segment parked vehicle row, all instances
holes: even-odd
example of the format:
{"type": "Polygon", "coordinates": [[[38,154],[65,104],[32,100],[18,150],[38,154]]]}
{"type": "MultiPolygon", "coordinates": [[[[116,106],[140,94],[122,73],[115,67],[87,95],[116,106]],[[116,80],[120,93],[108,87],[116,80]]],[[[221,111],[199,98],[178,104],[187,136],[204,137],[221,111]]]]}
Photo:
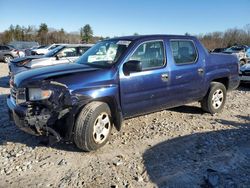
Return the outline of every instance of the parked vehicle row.
{"type": "Polygon", "coordinates": [[[0,62],[8,63],[14,59],[17,58],[27,56],[37,56],[45,55],[52,50],[58,47],[59,46],[68,45],[66,44],[54,44],[46,46],[47,45],[40,45],[36,42],[18,41],[14,41],[6,45],[0,45],[0,62]]]}
{"type": "MultiPolygon", "coordinates": [[[[148,35],[146,36],[134,36],[114,38],[99,42],[88,50],[74,63],[70,63],[33,69],[18,73],[10,80],[11,88],[11,94],[7,99],[10,115],[19,128],[31,134],[52,136],[58,141],[62,139],[74,142],[78,148],[87,151],[95,150],[106,144],[110,136],[112,127],[120,130],[124,119],[185,104],[194,101],[199,101],[203,110],[212,114],[221,112],[226,101],[226,93],[239,86],[239,71],[238,60],[234,55],[209,53],[195,37],[189,36],[163,35],[148,35]]],[[[35,59],[23,64],[26,66],[35,59]]]]}
{"type": "Polygon", "coordinates": [[[9,64],[9,71],[11,76],[13,76],[20,72],[35,68],[60,64],[67,63],[72,63],[74,62],[93,45],[91,44],[66,44],[58,46],[44,55],[31,56],[27,56],[22,58],[18,58],[14,60],[12,60],[9,64]]]}

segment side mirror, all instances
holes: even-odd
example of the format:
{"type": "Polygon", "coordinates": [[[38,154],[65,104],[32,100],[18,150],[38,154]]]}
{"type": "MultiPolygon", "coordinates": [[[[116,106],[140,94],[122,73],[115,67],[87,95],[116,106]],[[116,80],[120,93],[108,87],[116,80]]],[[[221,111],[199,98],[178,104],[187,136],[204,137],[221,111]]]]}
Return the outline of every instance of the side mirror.
{"type": "Polygon", "coordinates": [[[128,75],[133,72],[141,72],[142,70],[142,65],[140,61],[135,60],[131,60],[127,62],[126,62],[123,67],[124,74],[127,75],[128,75]]]}

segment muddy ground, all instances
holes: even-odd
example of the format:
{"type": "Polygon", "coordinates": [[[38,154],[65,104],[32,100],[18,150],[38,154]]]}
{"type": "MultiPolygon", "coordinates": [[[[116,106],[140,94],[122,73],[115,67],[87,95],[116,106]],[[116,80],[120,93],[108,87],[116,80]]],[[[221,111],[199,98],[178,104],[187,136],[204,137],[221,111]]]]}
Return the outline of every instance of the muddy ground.
{"type": "Polygon", "coordinates": [[[0,62],[0,187],[250,187],[250,85],[243,85],[236,90],[228,94],[226,105],[223,112],[212,116],[201,111],[197,102],[188,105],[143,116],[125,121],[122,131],[118,133],[114,128],[109,143],[98,151],[87,153],[78,150],[73,144],[65,143],[59,143],[53,146],[49,147],[42,144],[43,138],[31,136],[19,130],[14,124],[9,121],[6,103],[6,98],[9,93],[7,73],[7,65],[0,62]]]}

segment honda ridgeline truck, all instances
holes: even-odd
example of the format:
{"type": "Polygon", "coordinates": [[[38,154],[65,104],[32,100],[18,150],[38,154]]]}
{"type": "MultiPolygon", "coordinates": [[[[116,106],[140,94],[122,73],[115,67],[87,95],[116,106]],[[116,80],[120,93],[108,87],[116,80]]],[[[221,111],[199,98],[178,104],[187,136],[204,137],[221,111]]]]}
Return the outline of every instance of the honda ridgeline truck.
{"type": "Polygon", "coordinates": [[[74,142],[76,146],[85,151],[97,150],[107,142],[113,126],[120,131],[124,119],[186,104],[195,101],[199,101],[203,110],[212,114],[220,112],[225,104],[227,91],[235,89],[239,83],[239,67],[237,59],[234,55],[209,53],[195,37],[187,36],[157,35],[150,35],[146,36],[133,36],[110,39],[99,42],[90,49],[75,63],[40,68],[19,73],[10,81],[11,87],[11,94],[7,100],[8,107],[16,125],[21,129],[31,134],[52,136],[58,140],[62,139],[74,142]]]}

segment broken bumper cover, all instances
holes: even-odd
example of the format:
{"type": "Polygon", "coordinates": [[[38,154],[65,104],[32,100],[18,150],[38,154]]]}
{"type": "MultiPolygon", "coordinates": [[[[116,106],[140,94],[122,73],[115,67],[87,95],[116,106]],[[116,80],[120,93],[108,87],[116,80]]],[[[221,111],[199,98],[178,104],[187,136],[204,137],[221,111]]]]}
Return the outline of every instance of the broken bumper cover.
{"type": "MultiPolygon", "coordinates": [[[[49,126],[48,125],[49,120],[53,119],[54,124],[56,120],[55,120],[53,115],[43,114],[42,115],[28,116],[29,112],[30,109],[28,107],[17,105],[16,104],[12,97],[9,96],[7,99],[7,103],[9,110],[9,116],[11,120],[13,120],[18,128],[27,133],[37,136],[44,135],[48,136],[51,135],[55,137],[58,142],[61,138],[60,134],[51,127],[49,126]]],[[[58,117],[56,113],[56,119],[58,117]]]]}
{"type": "Polygon", "coordinates": [[[17,106],[13,100],[9,95],[7,99],[7,103],[9,110],[9,114],[10,120],[14,121],[17,127],[26,132],[33,135],[38,135],[34,127],[28,125],[26,121],[25,123],[25,118],[27,111],[27,107],[17,106]]]}

